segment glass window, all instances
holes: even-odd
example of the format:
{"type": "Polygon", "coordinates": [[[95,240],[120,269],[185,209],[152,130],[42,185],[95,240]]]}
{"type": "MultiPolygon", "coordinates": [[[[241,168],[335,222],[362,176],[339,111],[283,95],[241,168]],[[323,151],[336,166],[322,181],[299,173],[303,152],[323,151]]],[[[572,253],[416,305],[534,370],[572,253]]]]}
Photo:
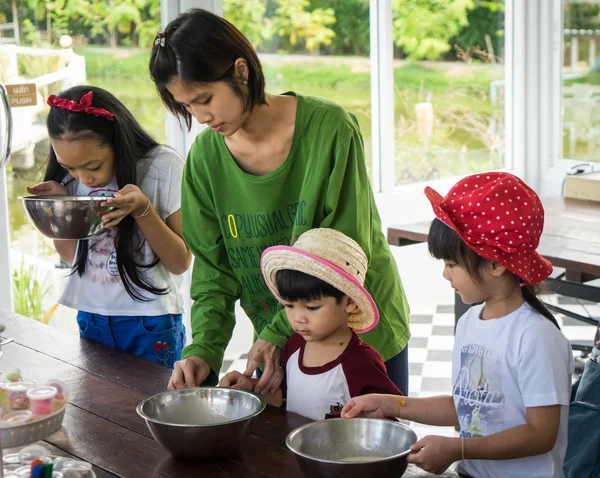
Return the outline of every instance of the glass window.
{"type": "Polygon", "coordinates": [[[395,130],[395,180],[398,185],[505,167],[504,122],[504,0],[486,1],[392,0],[393,11],[395,130]]]}
{"type": "Polygon", "coordinates": [[[103,1],[71,0],[67,2],[12,2],[0,2],[0,83],[37,83],[37,105],[12,109],[14,129],[11,159],[7,164],[10,242],[15,312],[71,330],[76,327],[72,310],[54,306],[62,289],[67,265],[60,261],[51,241],[39,234],[27,221],[19,196],[26,195],[25,187],[42,181],[50,145],[47,136],[45,124],[48,108],[45,103],[48,96],[74,85],[85,83],[105,88],[119,98],[146,129],[160,142],[164,143],[166,138],[164,109],[148,74],[149,46],[160,28],[160,0],[133,2],[122,0],[103,1]],[[20,28],[13,29],[15,20],[20,28]]]}
{"type": "Polygon", "coordinates": [[[564,0],[563,5],[563,41],[562,98],[562,158],[586,161],[600,161],[600,89],[600,53],[597,48],[600,37],[600,0],[564,0]]]}
{"type": "Polygon", "coordinates": [[[337,102],[357,117],[365,140],[365,151],[368,169],[371,170],[371,126],[370,111],[371,101],[369,43],[369,0],[223,0],[224,16],[243,32],[251,41],[257,50],[265,72],[267,92],[278,94],[290,91],[323,97],[337,102]]]}

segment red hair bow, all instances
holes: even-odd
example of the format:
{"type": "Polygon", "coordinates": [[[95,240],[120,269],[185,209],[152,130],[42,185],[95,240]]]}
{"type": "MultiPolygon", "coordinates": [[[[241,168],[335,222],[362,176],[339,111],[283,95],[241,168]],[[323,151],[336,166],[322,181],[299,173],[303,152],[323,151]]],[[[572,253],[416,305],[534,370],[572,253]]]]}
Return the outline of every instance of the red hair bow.
{"type": "Polygon", "coordinates": [[[83,112],[99,117],[104,117],[110,121],[114,121],[116,116],[105,109],[91,106],[93,94],[93,92],[91,91],[81,97],[79,102],[74,101],[66,98],[62,98],[55,95],[51,95],[48,97],[47,104],[52,107],[56,107],[74,112],[83,112]]]}

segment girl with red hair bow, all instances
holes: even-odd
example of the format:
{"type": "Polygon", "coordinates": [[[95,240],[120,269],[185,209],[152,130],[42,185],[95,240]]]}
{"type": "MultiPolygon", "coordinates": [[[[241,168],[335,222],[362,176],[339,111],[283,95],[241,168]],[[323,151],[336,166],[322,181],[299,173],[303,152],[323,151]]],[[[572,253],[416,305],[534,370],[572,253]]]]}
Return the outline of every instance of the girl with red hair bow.
{"type": "Polygon", "coordinates": [[[185,339],[185,332],[182,322],[183,304],[182,275],[190,266],[191,256],[182,236],[180,204],[180,190],[183,162],[176,152],[157,143],[139,124],[123,104],[106,90],[90,86],[77,86],[47,98],[51,108],[47,118],[47,126],[51,145],[44,182],[26,189],[32,195],[107,196],[104,205],[114,208],[102,216],[105,232],[86,240],[55,240],[54,244],[60,257],[73,267],[59,303],[78,310],[77,319],[81,336],[171,367],[180,358],[185,339]]]}

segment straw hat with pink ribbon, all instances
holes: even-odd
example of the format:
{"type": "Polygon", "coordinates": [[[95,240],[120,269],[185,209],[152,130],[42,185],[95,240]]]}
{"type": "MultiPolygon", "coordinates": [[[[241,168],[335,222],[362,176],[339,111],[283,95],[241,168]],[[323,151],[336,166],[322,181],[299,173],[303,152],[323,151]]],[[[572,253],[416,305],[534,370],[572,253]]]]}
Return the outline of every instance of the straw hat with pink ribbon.
{"type": "Polygon", "coordinates": [[[276,281],[276,275],[278,271],[286,269],[299,271],[318,278],[338,289],[349,297],[357,304],[357,309],[348,316],[348,326],[358,333],[364,333],[374,328],[379,320],[379,314],[374,300],[364,287],[364,283],[368,265],[367,257],[358,243],[344,234],[336,230],[327,228],[316,228],[303,233],[293,246],[275,246],[268,248],[263,252],[261,260],[261,269],[267,286],[279,302],[284,302],[279,294],[276,281]]]}

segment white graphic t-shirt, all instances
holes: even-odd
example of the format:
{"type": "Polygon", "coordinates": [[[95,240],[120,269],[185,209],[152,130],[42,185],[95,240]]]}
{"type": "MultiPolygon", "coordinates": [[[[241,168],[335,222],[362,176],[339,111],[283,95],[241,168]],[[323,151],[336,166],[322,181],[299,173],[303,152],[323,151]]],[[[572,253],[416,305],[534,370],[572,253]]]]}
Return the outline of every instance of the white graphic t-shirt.
{"type": "Polygon", "coordinates": [[[526,407],[561,405],[560,427],[556,443],[552,451],[541,455],[509,460],[465,460],[459,463],[459,471],[474,477],[515,478],[523,477],[538,478],[563,477],[563,462],[567,445],[567,427],[572,375],[574,368],[572,352],[569,342],[553,324],[526,303],[517,310],[502,318],[482,321],[480,315],[484,305],[474,306],[466,312],[457,324],[452,369],[454,402],[458,417],[461,436],[467,438],[492,435],[527,423],[526,407]]]}
{"type": "MultiPolygon", "coordinates": [[[[115,246],[116,227],[88,240],[88,253],[85,272],[81,278],[76,272],[70,275],[65,289],[59,300],[62,305],[86,312],[112,316],[152,316],[183,313],[183,294],[182,290],[183,276],[177,276],[170,273],[161,262],[148,269],[138,268],[141,276],[146,277],[154,287],[170,289],[168,294],[154,296],[145,291],[137,291],[153,299],[145,302],[137,302],[128,295],[119,276],[115,246]]],[[[137,185],[149,199],[163,221],[180,209],[181,199],[181,181],[184,162],[174,150],[160,145],[137,163],[137,185]]],[[[108,185],[100,189],[91,189],[80,183],[69,175],[64,179],[69,194],[81,196],[113,196],[119,189],[115,179],[108,185]]],[[[149,264],[157,258],[138,228],[137,233],[134,249],[140,247],[135,261],[144,264],[149,264]]]]}

